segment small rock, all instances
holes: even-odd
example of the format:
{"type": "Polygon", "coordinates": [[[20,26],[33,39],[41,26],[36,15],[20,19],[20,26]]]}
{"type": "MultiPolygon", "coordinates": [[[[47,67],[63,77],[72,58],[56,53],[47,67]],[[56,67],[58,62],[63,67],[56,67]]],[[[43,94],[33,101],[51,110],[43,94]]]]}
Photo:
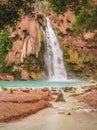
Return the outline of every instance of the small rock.
{"type": "Polygon", "coordinates": [[[71,112],[66,112],[65,115],[71,115],[71,112]]]}
{"type": "Polygon", "coordinates": [[[29,89],[23,88],[25,89],[21,89],[22,92],[30,93],[30,89],[29,89]]]}

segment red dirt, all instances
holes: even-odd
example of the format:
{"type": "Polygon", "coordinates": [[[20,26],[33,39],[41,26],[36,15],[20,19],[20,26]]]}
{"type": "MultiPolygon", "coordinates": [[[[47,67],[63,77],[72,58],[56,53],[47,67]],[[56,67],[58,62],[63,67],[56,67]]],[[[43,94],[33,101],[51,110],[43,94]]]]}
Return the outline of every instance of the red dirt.
{"type": "Polygon", "coordinates": [[[43,109],[51,106],[51,104],[49,102],[49,97],[48,92],[36,91],[32,91],[31,89],[29,93],[23,92],[19,90],[12,92],[11,94],[10,91],[1,91],[0,94],[0,122],[7,122],[13,120],[19,119],[31,114],[33,114],[43,109]]]}
{"type": "Polygon", "coordinates": [[[87,94],[76,97],[76,98],[78,101],[87,103],[88,105],[94,108],[97,108],[97,90],[95,91],[93,91],[87,94]]]}

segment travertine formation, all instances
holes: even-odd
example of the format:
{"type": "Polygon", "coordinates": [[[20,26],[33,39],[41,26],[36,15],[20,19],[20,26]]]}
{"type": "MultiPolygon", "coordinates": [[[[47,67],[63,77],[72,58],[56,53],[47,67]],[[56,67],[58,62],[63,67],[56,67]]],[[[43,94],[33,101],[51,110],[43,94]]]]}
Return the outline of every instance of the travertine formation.
{"type": "Polygon", "coordinates": [[[39,54],[41,43],[40,45],[40,40],[39,25],[35,17],[27,16],[23,16],[21,20],[21,21],[18,22],[16,28],[16,30],[14,31],[11,29],[10,28],[11,36],[9,37],[15,37],[13,38],[17,37],[17,39],[13,44],[12,50],[8,53],[7,58],[6,56],[7,65],[16,64],[16,65],[19,64],[24,61],[24,59],[32,54],[36,55],[37,58],[38,56],[38,52],[39,54]]]}

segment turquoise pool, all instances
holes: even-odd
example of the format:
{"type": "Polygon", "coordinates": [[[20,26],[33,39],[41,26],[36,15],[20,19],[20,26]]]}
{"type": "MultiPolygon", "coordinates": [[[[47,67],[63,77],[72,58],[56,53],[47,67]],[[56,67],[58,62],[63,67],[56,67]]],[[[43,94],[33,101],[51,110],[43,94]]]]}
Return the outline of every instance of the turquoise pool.
{"type": "Polygon", "coordinates": [[[75,81],[61,82],[53,82],[39,81],[0,81],[0,87],[4,86],[5,87],[13,87],[18,88],[25,87],[29,88],[34,87],[32,88],[46,87],[65,87],[68,86],[66,87],[71,86],[83,86],[88,84],[88,82],[84,81],[75,81]]]}

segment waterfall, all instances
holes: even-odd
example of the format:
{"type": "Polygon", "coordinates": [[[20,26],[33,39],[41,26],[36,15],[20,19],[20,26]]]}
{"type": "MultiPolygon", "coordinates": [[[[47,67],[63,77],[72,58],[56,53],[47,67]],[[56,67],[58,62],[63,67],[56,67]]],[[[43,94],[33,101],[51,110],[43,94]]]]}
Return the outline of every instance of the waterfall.
{"type": "Polygon", "coordinates": [[[45,52],[45,57],[46,71],[45,76],[47,80],[52,81],[66,81],[67,79],[67,75],[63,60],[63,56],[62,51],[60,48],[59,43],[54,31],[50,22],[49,18],[47,18],[47,25],[45,30],[44,33],[46,41],[45,52]]]}

